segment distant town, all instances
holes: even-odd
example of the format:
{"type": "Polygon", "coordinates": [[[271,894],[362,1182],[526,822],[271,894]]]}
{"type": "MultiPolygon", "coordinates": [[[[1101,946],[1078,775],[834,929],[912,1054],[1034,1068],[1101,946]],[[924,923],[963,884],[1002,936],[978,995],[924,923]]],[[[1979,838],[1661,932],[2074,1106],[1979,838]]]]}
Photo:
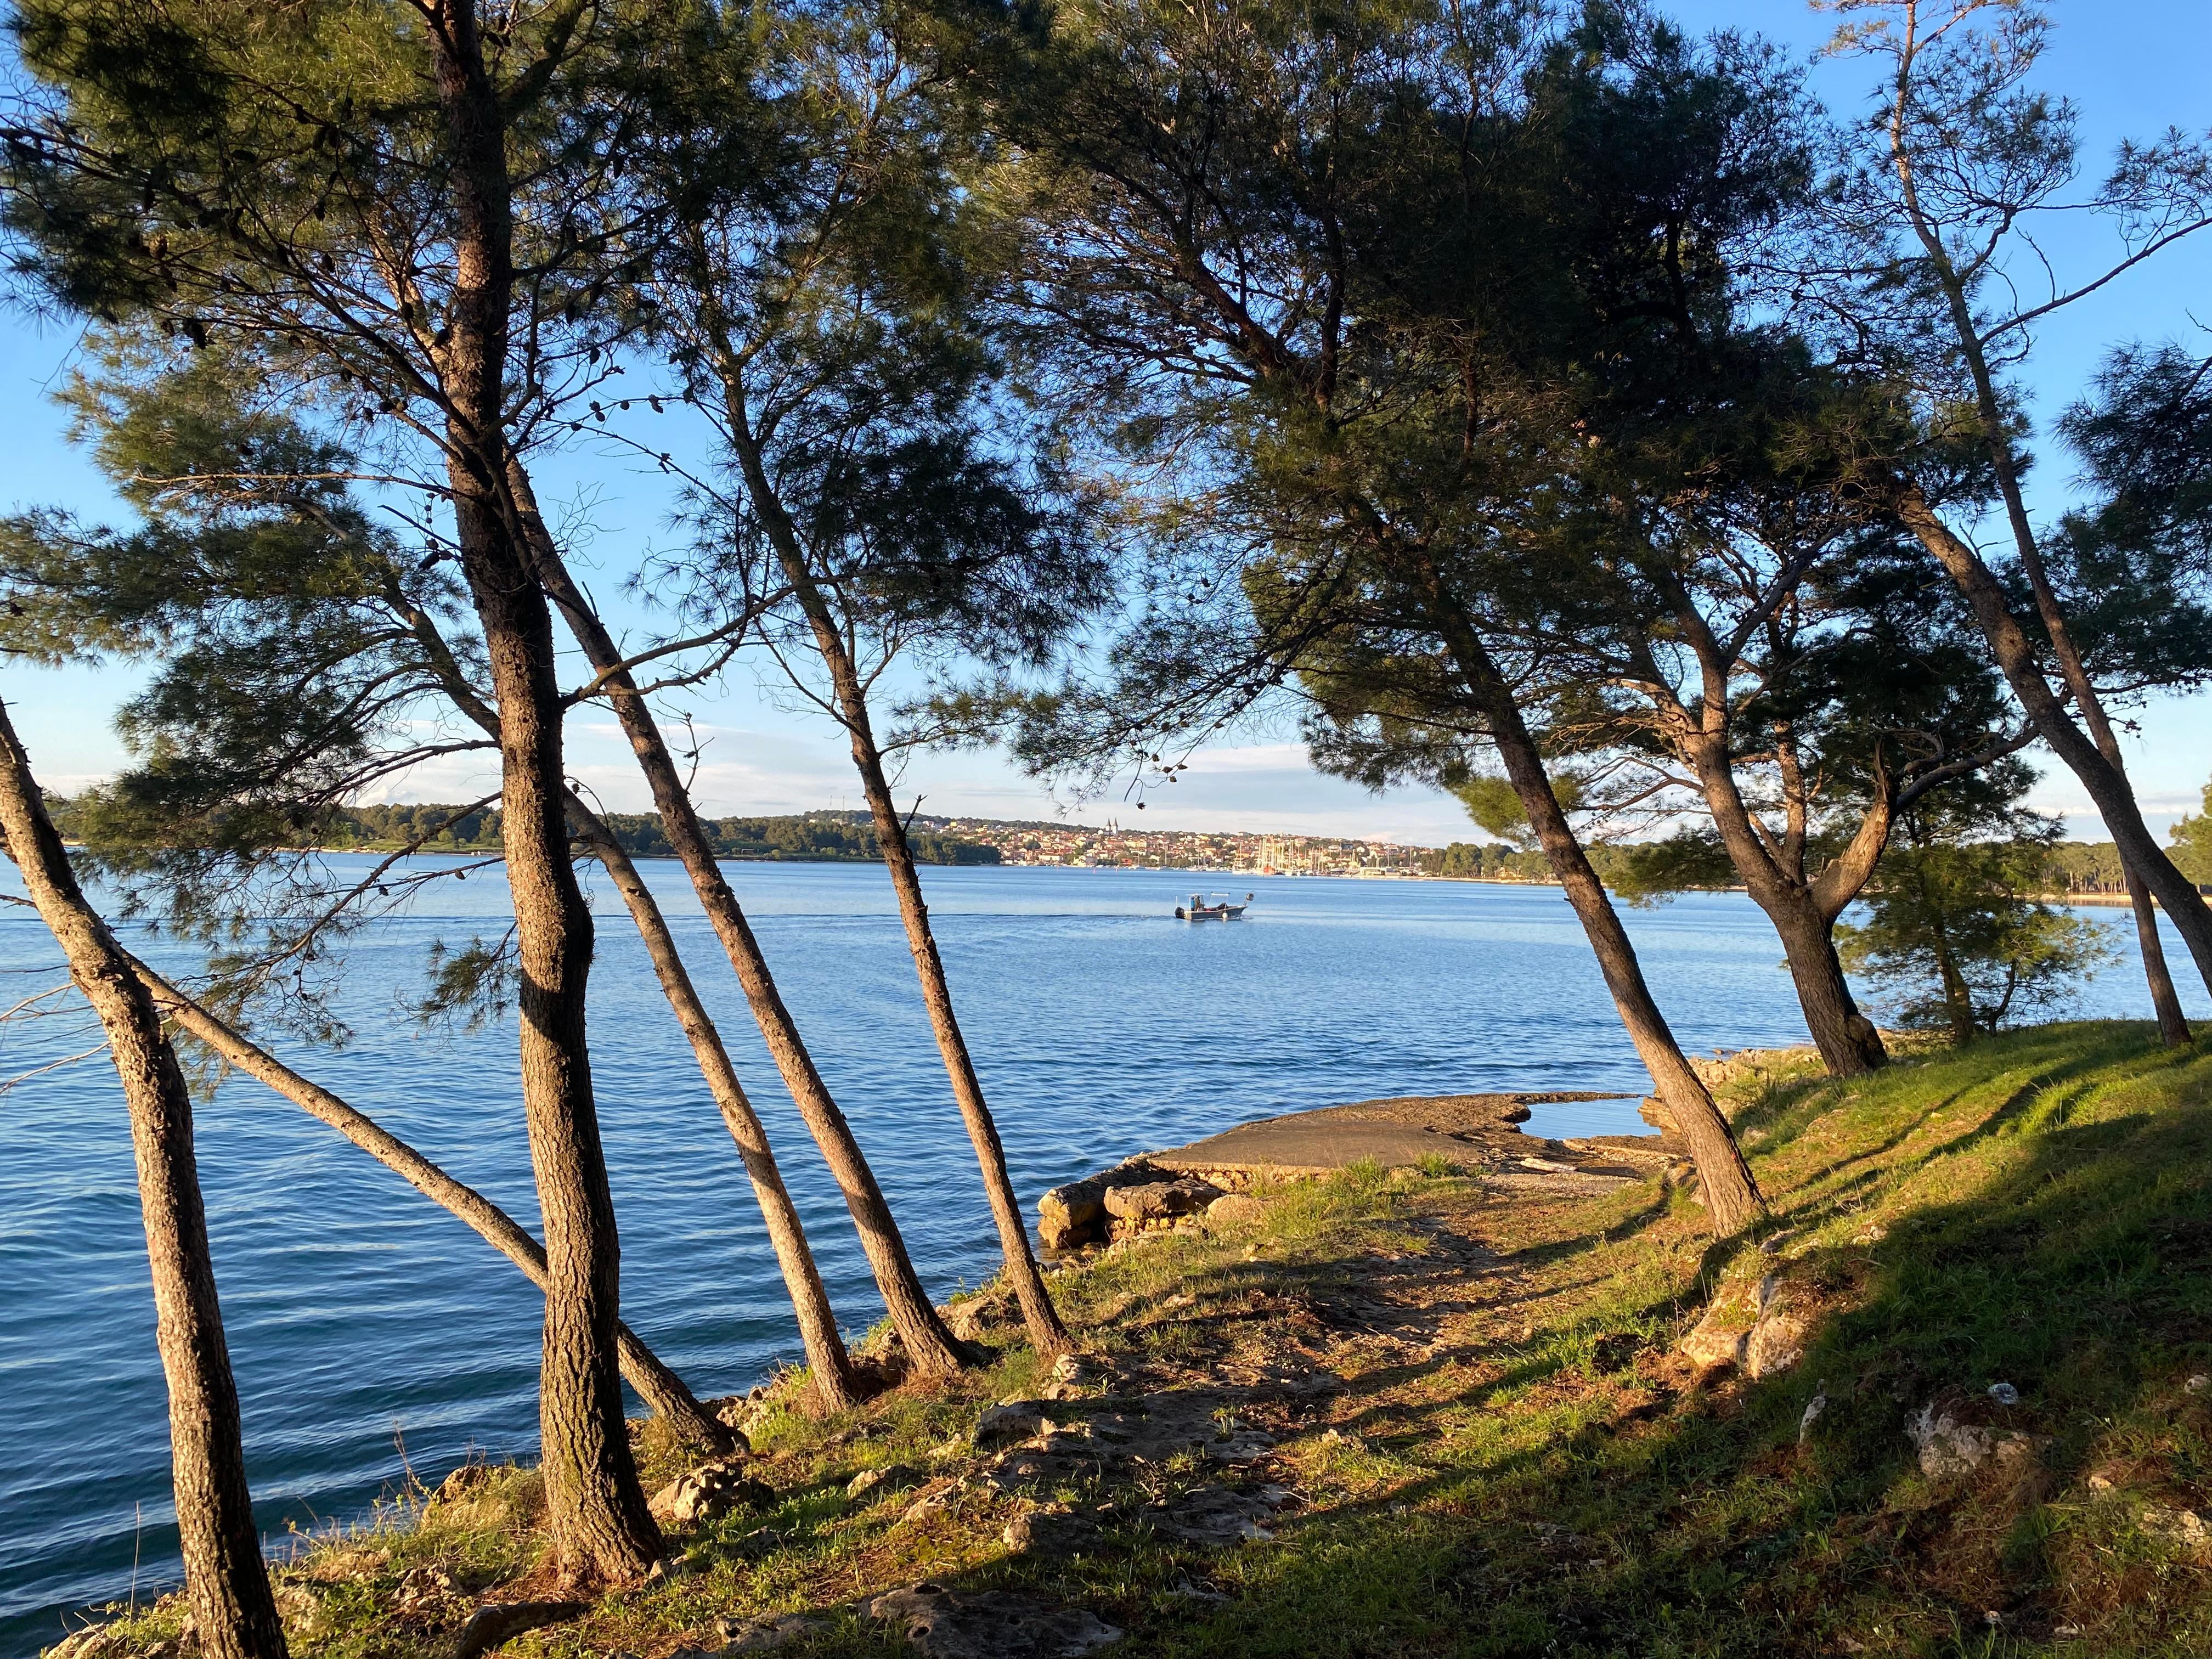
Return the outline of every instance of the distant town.
{"type": "Polygon", "coordinates": [[[1103,827],[1048,822],[1014,822],[959,817],[915,821],[942,838],[994,848],[1002,864],[1101,868],[1154,868],[1258,874],[1354,877],[1418,876],[1428,873],[1438,850],[1379,841],[1243,832],[1133,830],[1111,820],[1103,827]]]}

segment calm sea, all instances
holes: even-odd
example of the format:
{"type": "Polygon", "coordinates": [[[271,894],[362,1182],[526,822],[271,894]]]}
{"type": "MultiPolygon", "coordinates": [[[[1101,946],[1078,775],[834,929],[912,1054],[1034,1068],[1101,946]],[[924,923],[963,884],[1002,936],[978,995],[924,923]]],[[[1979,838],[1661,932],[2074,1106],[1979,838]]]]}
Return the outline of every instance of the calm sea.
{"type": "MultiPolygon", "coordinates": [[[[1271,879],[1078,870],[938,869],[925,878],[961,1014],[1026,1206],[1058,1181],[1261,1115],[1383,1095],[1490,1090],[1644,1090],[1572,915],[1556,890],[1442,883],[1271,879]],[[1258,894],[1243,923],[1190,927],[1170,914],[1194,887],[1233,885],[1258,894]]],[[[198,1117],[200,1159],[255,1491],[270,1538],[358,1516],[412,1470],[432,1482],[468,1454],[532,1454],[539,1300],[504,1259],[368,1157],[259,1085],[233,1079],[198,1117]]],[[[112,1073],[98,1055],[0,1092],[0,1654],[30,1653],[62,1634],[64,1613],[174,1580],[165,1412],[126,1124],[112,1073]]],[[[741,1390],[798,1349],[788,1308],[738,1160],[618,904],[604,891],[592,995],[594,1073],[622,1225],[624,1316],[702,1396],[741,1390]]],[[[989,1275],[995,1243],[973,1162],[927,1030],[886,878],[873,866],[739,865],[730,874],[815,1054],[884,1183],[925,1277],[939,1296],[989,1275]]],[[[272,1047],[535,1226],[509,1024],[471,1032],[418,1030],[399,1011],[432,944],[497,929],[505,895],[495,872],[432,884],[413,915],[380,924],[350,951],[343,1000],[358,1040],[338,1053],[272,1047]]],[[[1687,1047],[1763,1046],[1803,1040],[1775,937],[1747,899],[1718,894],[1628,915],[1649,975],[1687,1047]]],[[[845,1325],[860,1331],[880,1314],[842,1206],[779,1083],[679,867],[646,865],[775,1143],[845,1325]]],[[[58,1015],[0,1026],[0,1074],[19,1077],[91,1045],[82,1018],[58,1015]]],[[[0,964],[9,1003],[58,979],[57,951],[32,915],[0,913],[0,964]]],[[[1543,1108],[1530,1129],[1555,1134],[1639,1129],[1632,1099],[1543,1108]]],[[[2131,964],[2113,969],[2081,999],[2085,1012],[2137,1015],[2142,1000],[2131,964]]]]}

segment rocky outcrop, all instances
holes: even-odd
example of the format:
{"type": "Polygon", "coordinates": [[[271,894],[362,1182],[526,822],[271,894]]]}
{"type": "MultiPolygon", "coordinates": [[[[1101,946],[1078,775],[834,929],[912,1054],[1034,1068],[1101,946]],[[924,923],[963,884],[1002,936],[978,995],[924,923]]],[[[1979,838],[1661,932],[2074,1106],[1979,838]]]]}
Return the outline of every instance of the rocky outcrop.
{"type": "Polygon", "coordinates": [[[1193,1176],[1110,1188],[1103,1196],[1103,1205],[1110,1218],[1109,1233],[1117,1237],[1136,1232],[1169,1230],[1179,1218],[1203,1212],[1211,1203],[1224,1195],[1218,1187],[1193,1176]]]}
{"type": "Polygon", "coordinates": [[[1109,1237],[1107,1194],[1119,1188],[1158,1182],[1167,1176],[1139,1158],[1090,1177],[1058,1187],[1046,1193],[1039,1203],[1039,1235],[1047,1250],[1066,1250],[1107,1242],[1109,1237]]]}
{"type": "Polygon", "coordinates": [[[872,1599],[866,1609],[870,1618],[899,1626],[908,1643],[932,1659],[1079,1659],[1120,1641],[1122,1632],[1085,1610],[1007,1592],[963,1592],[927,1582],[872,1599]]]}
{"type": "Polygon", "coordinates": [[[1993,1461],[2001,1465],[2022,1465],[2036,1452],[2038,1443],[2035,1436],[1978,1419],[1985,1413],[1978,1402],[1956,1399],[1930,1401],[1906,1421],[1906,1434],[1916,1448],[1919,1468],[1929,1480],[1949,1480],[1966,1475],[1993,1461]]]}
{"type": "Polygon", "coordinates": [[[740,1508],[753,1507],[774,1502],[773,1490],[746,1474],[741,1461],[732,1458],[705,1463],[680,1475],[653,1497],[648,1506],[654,1519],[664,1525],[688,1528],[716,1521],[740,1508]]]}
{"type": "Polygon", "coordinates": [[[1778,1272],[1769,1272],[1755,1281],[1738,1280],[1723,1286],[1696,1325],[1679,1340],[1678,1349],[1701,1369],[1730,1364],[1754,1380],[1787,1370],[1802,1358],[1808,1336],[1807,1320],[1778,1272]]]}

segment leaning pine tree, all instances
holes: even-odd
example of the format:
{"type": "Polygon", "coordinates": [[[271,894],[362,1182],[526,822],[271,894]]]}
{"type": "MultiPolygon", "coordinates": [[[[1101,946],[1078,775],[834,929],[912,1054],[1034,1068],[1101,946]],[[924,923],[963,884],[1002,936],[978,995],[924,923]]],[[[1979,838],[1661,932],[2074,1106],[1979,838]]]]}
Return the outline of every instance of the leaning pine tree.
{"type": "Polygon", "coordinates": [[[539,1413],[550,1530],[558,1570],[574,1583],[639,1577],[659,1552],[624,1425],[617,1358],[618,1244],[592,1096],[584,1023],[592,925],[569,857],[552,621],[507,482],[513,428],[557,381],[599,361],[599,345],[540,326],[526,331],[527,361],[511,349],[518,306],[582,319],[586,311],[562,279],[572,251],[611,233],[569,216],[603,162],[596,137],[623,118],[593,77],[616,52],[609,14],[578,3],[483,27],[472,0],[416,5],[210,3],[185,10],[117,3],[18,6],[12,24],[34,85],[9,140],[4,181],[18,263],[55,301],[113,317],[130,313],[191,342],[245,338],[306,392],[353,390],[363,427],[381,427],[390,447],[430,458],[408,481],[443,507],[448,549],[471,601],[499,719],[506,850],[521,964],[521,1090],[545,1231],[546,1295],[539,1413]],[[517,284],[517,236],[527,234],[532,280],[517,284]]]}
{"type": "Polygon", "coordinates": [[[190,1091],[155,1004],[131,959],[80,889],[12,722],[0,707],[0,832],[33,905],[65,955],[72,979],[101,1022],[129,1110],[156,1314],[156,1339],[169,1395],[173,1488],[187,1589],[202,1652],[218,1659],[282,1659],[287,1649],[255,1526],[245,1462],[239,1403],[223,1330],[196,1162],[190,1091]]]}
{"type": "MultiPolygon", "coordinates": [[[[1133,456],[1161,467],[1160,522],[1195,550],[1158,586],[1184,590],[1185,613],[1165,604],[1123,653],[1133,668],[1079,747],[1143,724],[1188,731],[1350,648],[1376,651],[1401,677],[1382,717],[1426,751],[1480,744],[1493,751],[1595,954],[1620,1017],[1695,1158],[1712,1226],[1725,1235],[1758,1218],[1765,1205],[1725,1119],[1680,1048],[1553,782],[1546,742],[1518,698],[1525,653],[1497,623],[1501,588],[1528,589],[1516,534],[1580,444],[1553,406],[1553,375],[1527,371],[1560,274],[1542,255],[1557,240],[1541,212],[1569,173],[1516,118],[1513,100],[1533,66],[1502,5],[1432,19],[1358,15],[1253,28],[1232,4],[1187,14],[1055,14],[1052,39],[973,78],[1022,149],[1021,164],[998,175],[1007,218],[1032,227],[1024,256],[1040,350],[1056,351],[1072,404],[1113,400],[1127,413],[1112,466],[1127,477],[1133,456]],[[1245,638],[1207,596],[1242,586],[1254,615],[1245,638]]],[[[1613,68],[1600,38],[1558,55],[1597,77],[1613,68]]]]}
{"type": "Polygon", "coordinates": [[[787,38],[820,94],[791,113],[803,124],[771,190],[747,189],[708,105],[696,128],[661,147],[646,187],[664,190],[675,229],[655,263],[655,317],[684,392],[717,428],[728,488],[700,480],[698,557],[685,570],[685,609],[707,626],[750,603],[760,611],[753,626],[797,686],[844,732],[896,898],[933,1033],[981,1171],[1011,1287],[1036,1351],[1048,1356],[1070,1346],[1036,1262],[994,1115],[958,1018],[891,775],[899,744],[884,741],[871,698],[895,658],[937,652],[1037,664],[1105,601],[1103,562],[1085,541],[1074,503],[1055,494],[1006,408],[987,319],[992,286],[939,89],[870,21],[834,16],[791,28],[787,38]]]}

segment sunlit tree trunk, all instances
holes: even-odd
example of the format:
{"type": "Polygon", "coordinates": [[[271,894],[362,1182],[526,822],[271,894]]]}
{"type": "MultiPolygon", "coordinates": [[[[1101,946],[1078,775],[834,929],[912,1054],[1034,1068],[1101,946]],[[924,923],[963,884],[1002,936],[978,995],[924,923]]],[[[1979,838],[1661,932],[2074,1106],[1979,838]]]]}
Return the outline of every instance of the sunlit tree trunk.
{"type": "Polygon", "coordinates": [[[507,339],[514,280],[505,111],[487,76],[474,0],[428,0],[421,11],[452,152],[443,179],[453,211],[453,285],[439,367],[447,399],[447,474],[459,559],[479,622],[499,716],[505,855],[520,957],[520,1071],[524,1110],[545,1235],[547,1271],[539,1406],[548,1519],[558,1572],[574,1584],[640,1579],[662,1547],[639,1480],[624,1419],[616,1348],[619,1289],[619,1242],[593,1097],[586,1035],[592,923],[568,852],[561,696],[551,619],[507,489],[507,339]]]}
{"type": "MultiPolygon", "coordinates": [[[[358,1109],[287,1066],[135,959],[133,966],[161,1014],[233,1067],[259,1082],[331,1127],[464,1223],[507,1258],[542,1291],[546,1285],[545,1252],[534,1237],[486,1196],[465,1184],[358,1109]]],[[[647,1404],[685,1437],[720,1453],[734,1443],[729,1431],[704,1408],[682,1379],[624,1325],[617,1325],[618,1357],[623,1377],[647,1404]]]]}
{"type": "Polygon", "coordinates": [[[598,676],[648,783],[666,836],[684,866],[739,981],[778,1070],[843,1194],[880,1293],[910,1364],[923,1375],[942,1375],[960,1368],[965,1357],[923,1289],[887,1202],[842,1113],[823,1081],[774,981],[757,942],[721,872],[672,752],[613,638],[568,574],[529,494],[528,483],[518,466],[512,471],[511,489],[526,517],[539,574],[598,676]]]}
{"type": "Polygon", "coordinates": [[[1717,1237],[1733,1234],[1765,1213],[1764,1200],[1723,1115],[1679,1046],[1644,976],[1632,942],[1551,787],[1543,760],[1508,684],[1468,620],[1447,598],[1431,596],[1432,617],[1488,726],[1490,735],[1540,847],[1584,928],[1622,1023],[1652,1078],[1656,1092],[1690,1148],[1706,1204],[1710,1225],[1717,1237]]]}
{"type": "Polygon", "coordinates": [[[73,981],[101,1022],[129,1111],[156,1318],[155,1334],[168,1393],[173,1487],[186,1584],[202,1652],[213,1659],[282,1659],[287,1650],[255,1525],[244,1459],[240,1409],[223,1329],[196,1164],[190,1092],[152,1000],[127,956],[81,892],[11,720],[0,707],[0,830],[33,905],[63,950],[73,981]]]}

